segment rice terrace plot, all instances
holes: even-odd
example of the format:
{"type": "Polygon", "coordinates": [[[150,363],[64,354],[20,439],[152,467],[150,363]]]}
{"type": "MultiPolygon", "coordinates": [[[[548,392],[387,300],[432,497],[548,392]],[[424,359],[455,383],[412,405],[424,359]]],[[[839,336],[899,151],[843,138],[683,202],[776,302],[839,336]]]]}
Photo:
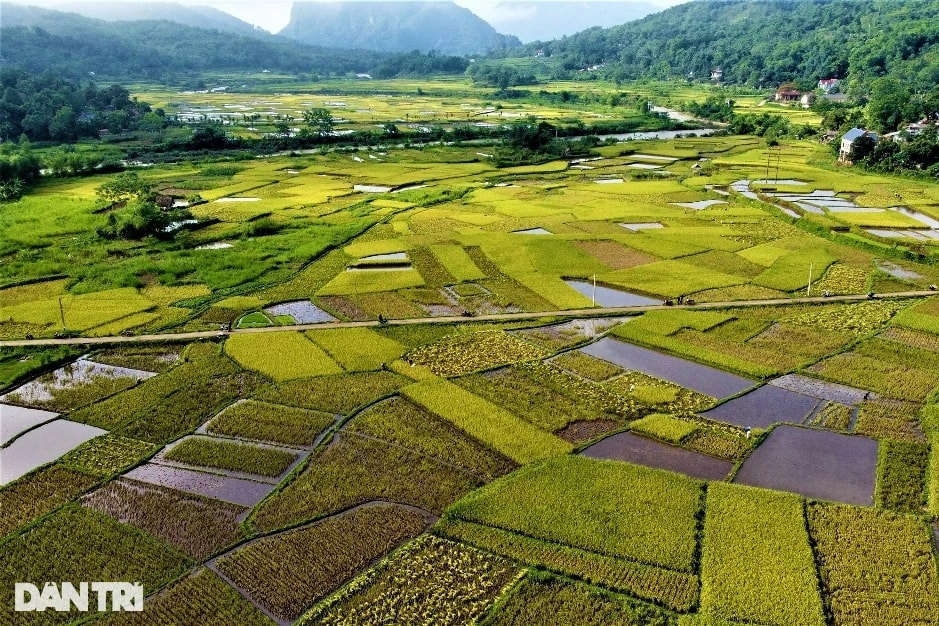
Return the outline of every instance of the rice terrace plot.
{"type": "MultiPolygon", "coordinates": [[[[669,626],[933,626],[939,622],[936,541],[931,531],[939,514],[939,326],[939,239],[927,237],[939,215],[939,186],[925,174],[901,178],[836,163],[830,148],[811,138],[710,135],[573,141],[571,155],[512,153],[499,125],[519,120],[632,123],[631,107],[727,98],[719,84],[606,82],[600,68],[578,79],[496,90],[454,77],[429,81],[327,78],[299,83],[265,73],[211,77],[244,89],[184,93],[163,85],[136,85],[184,121],[225,117],[230,135],[277,145],[276,121],[292,140],[299,110],[322,107],[336,114],[334,131],[315,150],[208,150],[189,160],[127,167],[165,203],[188,202],[186,218],[147,238],[103,238],[123,208],[101,200],[96,189],[122,179],[112,170],[70,176],[44,175],[18,200],[0,204],[0,623],[153,625],[614,624],[669,626]],[[13,613],[15,581],[141,580],[147,594],[140,614],[13,613]],[[465,125],[468,138],[446,142],[424,127],[465,125]],[[352,146],[349,131],[373,133],[352,146]]],[[[823,115],[769,104],[760,109],[815,124],[823,115]]],[[[546,56],[520,64],[547,72],[559,59],[546,56]]],[[[746,92],[733,107],[757,110],[758,97],[746,92]]],[[[184,142],[190,121],[169,128],[184,142]]],[[[115,132],[102,147],[124,150],[115,132]]]]}

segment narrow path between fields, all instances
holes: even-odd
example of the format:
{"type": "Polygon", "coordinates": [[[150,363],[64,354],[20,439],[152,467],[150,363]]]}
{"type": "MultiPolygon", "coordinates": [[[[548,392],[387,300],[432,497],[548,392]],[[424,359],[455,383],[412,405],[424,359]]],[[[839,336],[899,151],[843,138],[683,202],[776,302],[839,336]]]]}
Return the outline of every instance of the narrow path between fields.
{"type": "MultiPolygon", "coordinates": [[[[868,295],[856,295],[821,296],[697,303],[693,305],[667,305],[663,304],[638,306],[616,307],[479,315],[471,317],[457,316],[424,317],[387,320],[384,325],[376,320],[320,323],[237,329],[226,331],[221,330],[124,336],[24,339],[0,341],[0,347],[29,346],[78,345],[171,341],[188,341],[227,336],[232,334],[314,330],[319,329],[388,326],[422,324],[438,324],[464,322],[515,321],[535,320],[546,317],[589,318],[603,317],[665,309],[715,309],[733,307],[780,306],[795,304],[845,302],[868,300],[868,295]]],[[[936,291],[909,291],[875,295],[874,299],[916,298],[939,295],[936,291]]]]}

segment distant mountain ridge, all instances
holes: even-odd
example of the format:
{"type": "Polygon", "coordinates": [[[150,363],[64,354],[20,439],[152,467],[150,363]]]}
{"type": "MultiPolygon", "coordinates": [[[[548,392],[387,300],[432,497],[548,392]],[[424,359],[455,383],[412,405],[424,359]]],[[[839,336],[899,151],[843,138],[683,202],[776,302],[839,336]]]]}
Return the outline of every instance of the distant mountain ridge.
{"type": "Polygon", "coordinates": [[[0,68],[14,67],[38,74],[51,69],[65,76],[152,80],[194,72],[222,70],[279,71],[316,74],[360,72],[379,65],[387,55],[366,51],[326,49],[307,45],[266,33],[246,35],[194,27],[163,20],[108,22],[75,14],[3,2],[2,13],[0,68]]]}
{"type": "Polygon", "coordinates": [[[338,46],[387,52],[408,52],[416,49],[422,52],[436,51],[445,54],[465,55],[483,53],[491,50],[517,47],[522,44],[516,36],[498,34],[493,27],[470,11],[451,2],[389,2],[363,1],[359,2],[296,2],[293,6],[290,23],[278,34],[308,44],[329,47],[338,46]]]}
{"type": "Polygon", "coordinates": [[[116,2],[75,2],[59,5],[56,10],[79,14],[86,17],[112,22],[119,21],[138,21],[161,20],[201,28],[249,36],[268,36],[272,35],[221,10],[206,6],[164,2],[140,3],[116,2]]]}

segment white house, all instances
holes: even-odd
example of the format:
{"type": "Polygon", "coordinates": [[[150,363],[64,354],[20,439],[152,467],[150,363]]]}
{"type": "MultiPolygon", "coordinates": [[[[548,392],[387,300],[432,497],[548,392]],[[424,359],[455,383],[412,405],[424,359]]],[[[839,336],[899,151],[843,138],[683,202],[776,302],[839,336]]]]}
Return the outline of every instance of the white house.
{"type": "Polygon", "coordinates": [[[822,90],[826,94],[830,94],[837,91],[840,86],[840,80],[836,78],[829,78],[827,79],[822,79],[818,81],[818,88],[822,90]]]}
{"type": "Polygon", "coordinates": [[[865,129],[857,128],[852,128],[842,136],[839,154],[839,162],[850,164],[855,144],[859,138],[866,137],[871,138],[875,144],[878,140],[878,135],[865,129]]]}

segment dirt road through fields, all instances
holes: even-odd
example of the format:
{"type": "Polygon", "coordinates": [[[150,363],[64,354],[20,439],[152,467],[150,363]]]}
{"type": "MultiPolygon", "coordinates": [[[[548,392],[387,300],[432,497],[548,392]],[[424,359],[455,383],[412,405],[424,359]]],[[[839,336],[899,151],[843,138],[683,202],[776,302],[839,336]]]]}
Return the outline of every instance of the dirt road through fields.
{"type": "MultiPolygon", "coordinates": [[[[795,304],[849,302],[867,300],[868,295],[843,295],[824,297],[800,297],[776,299],[699,303],[692,305],[667,305],[663,304],[638,306],[595,308],[555,311],[493,314],[470,317],[457,316],[413,318],[388,320],[383,324],[375,320],[347,322],[334,322],[226,330],[220,330],[123,336],[24,339],[0,341],[0,347],[30,346],[82,345],[170,341],[188,341],[227,336],[231,334],[288,331],[300,331],[335,328],[369,327],[422,324],[438,324],[460,322],[521,321],[552,317],[577,318],[596,318],[663,309],[684,309],[701,310],[734,307],[778,306],[795,304]]],[[[910,291],[876,295],[874,299],[920,298],[939,295],[934,291],[910,291]]]]}

